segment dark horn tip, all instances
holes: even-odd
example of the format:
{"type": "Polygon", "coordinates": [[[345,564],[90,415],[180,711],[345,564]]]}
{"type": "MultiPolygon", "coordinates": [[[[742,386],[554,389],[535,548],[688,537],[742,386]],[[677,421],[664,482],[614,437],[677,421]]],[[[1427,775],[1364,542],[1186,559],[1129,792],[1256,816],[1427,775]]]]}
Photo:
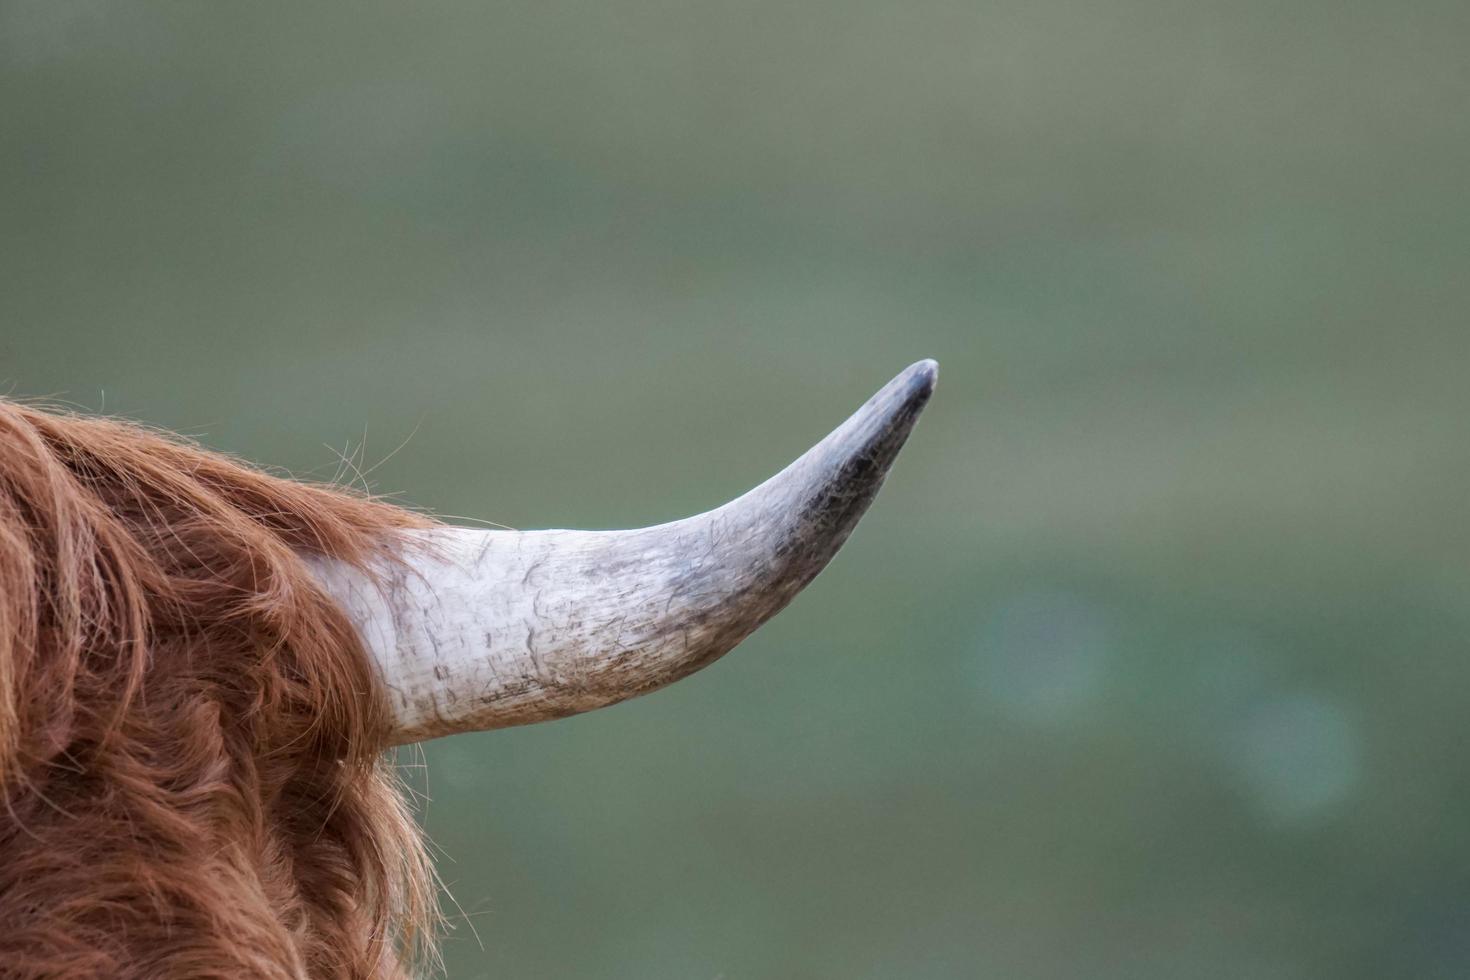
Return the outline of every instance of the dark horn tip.
{"type": "Polygon", "coordinates": [[[924,359],[911,365],[892,380],[873,399],[869,406],[879,409],[874,421],[881,427],[875,434],[878,444],[886,444],[889,455],[896,454],[931,397],[937,384],[938,364],[932,359],[924,359]]]}
{"type": "Polygon", "coordinates": [[[911,365],[892,379],[846,422],[813,451],[826,473],[821,479],[828,489],[840,488],[850,503],[863,502],[851,512],[853,520],[877,491],[932,395],[937,381],[937,363],[930,358],[911,365]]]}
{"type": "Polygon", "coordinates": [[[915,363],[905,370],[912,392],[926,398],[931,395],[937,384],[938,372],[938,362],[931,358],[926,358],[915,363]]]}
{"type": "Polygon", "coordinates": [[[930,359],[924,359],[910,366],[895,379],[903,387],[905,407],[915,412],[923,407],[932,395],[937,385],[938,371],[937,361],[930,359]]]}

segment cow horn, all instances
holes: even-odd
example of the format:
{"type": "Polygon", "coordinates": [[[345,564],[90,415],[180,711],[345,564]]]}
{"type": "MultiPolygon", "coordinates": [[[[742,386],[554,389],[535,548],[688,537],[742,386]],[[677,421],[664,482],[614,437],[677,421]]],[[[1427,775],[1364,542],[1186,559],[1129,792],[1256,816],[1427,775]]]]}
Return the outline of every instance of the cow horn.
{"type": "Polygon", "coordinates": [[[873,498],[934,388],[938,365],[926,359],[907,368],[831,434],[776,476],[718,509],[679,521],[636,530],[579,531],[565,530],[515,531],[444,527],[408,532],[397,563],[372,575],[336,562],[319,564],[324,587],[343,604],[380,670],[395,718],[395,745],[454,733],[498,728],[573,715],[655,690],[712,663],[786,605],[833,557],[873,498]]]}

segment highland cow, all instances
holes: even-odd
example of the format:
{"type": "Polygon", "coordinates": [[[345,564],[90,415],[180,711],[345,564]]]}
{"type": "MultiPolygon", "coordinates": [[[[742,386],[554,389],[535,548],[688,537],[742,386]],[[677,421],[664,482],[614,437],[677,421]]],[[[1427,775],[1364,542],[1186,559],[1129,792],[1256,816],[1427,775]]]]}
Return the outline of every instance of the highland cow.
{"type": "Polygon", "coordinates": [[[433,935],[435,881],[419,835],[384,750],[427,738],[566,716],[651,691],[714,661],[782,607],[831,559],[869,503],[932,390],[936,368],[924,361],[901,374],[834,433],[776,477],[722,508],[680,522],[632,531],[491,531],[451,527],[340,488],[295,483],[136,425],[0,402],[0,977],[381,978],[409,976],[433,935]]]}

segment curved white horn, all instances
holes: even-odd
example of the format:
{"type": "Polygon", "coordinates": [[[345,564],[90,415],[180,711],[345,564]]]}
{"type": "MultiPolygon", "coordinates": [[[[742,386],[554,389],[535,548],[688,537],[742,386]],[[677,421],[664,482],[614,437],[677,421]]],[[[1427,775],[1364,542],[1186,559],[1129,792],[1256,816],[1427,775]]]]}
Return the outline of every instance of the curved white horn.
{"type": "Polygon", "coordinates": [[[787,604],[833,557],[868,506],[935,387],[937,364],[926,359],[903,371],[834,432],[776,476],[717,510],[672,523],[637,530],[528,532],[445,527],[407,533],[402,562],[374,579],[339,563],[319,564],[322,583],[345,606],[380,669],[398,723],[393,742],[401,744],[454,733],[497,728],[577,714],[655,690],[716,660],[787,604]]]}

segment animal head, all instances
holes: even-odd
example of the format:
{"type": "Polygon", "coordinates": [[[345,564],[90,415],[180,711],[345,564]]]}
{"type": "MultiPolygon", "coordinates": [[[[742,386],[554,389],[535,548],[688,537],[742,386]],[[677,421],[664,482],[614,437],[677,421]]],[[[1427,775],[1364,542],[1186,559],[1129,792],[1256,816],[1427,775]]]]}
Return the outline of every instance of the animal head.
{"type": "Polygon", "coordinates": [[[936,366],[921,361],[893,380],[842,426],[777,476],[722,508],[675,523],[628,531],[508,531],[456,528],[341,489],[283,480],[172,437],[118,421],[59,414],[0,400],[0,975],[22,977],[405,977],[433,929],[433,873],[383,750],[429,738],[568,716],[654,690],[715,660],[780,609],[830,561],[872,499],[933,389],[936,366]]]}

